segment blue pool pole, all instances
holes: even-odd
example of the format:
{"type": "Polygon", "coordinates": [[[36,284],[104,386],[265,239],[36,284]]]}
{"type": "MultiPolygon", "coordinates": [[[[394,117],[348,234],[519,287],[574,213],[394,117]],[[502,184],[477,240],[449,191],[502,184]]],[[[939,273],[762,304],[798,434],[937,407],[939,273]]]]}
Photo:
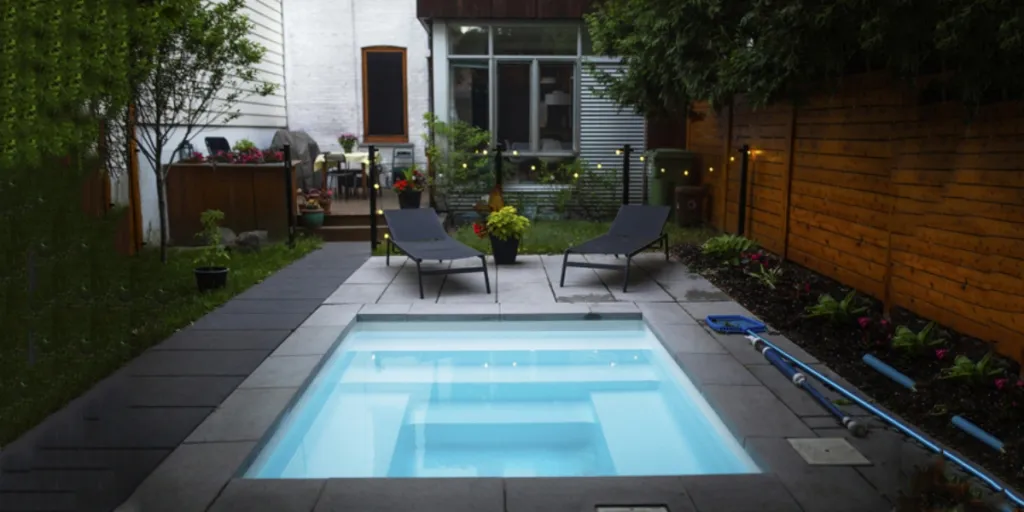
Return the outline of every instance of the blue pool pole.
{"type": "Polygon", "coordinates": [[[866,354],[862,358],[863,362],[891,380],[912,391],[916,392],[916,383],[904,374],[877,358],[871,354],[866,354]]]}
{"type": "Polygon", "coordinates": [[[814,377],[861,407],[889,423],[905,435],[912,438],[930,450],[939,454],[956,464],[968,473],[982,481],[998,492],[1002,493],[1019,506],[1024,507],[1024,499],[1017,496],[1008,489],[1000,485],[993,479],[956,455],[949,452],[910,429],[902,423],[865,400],[847,390],[808,365],[778,347],[755,332],[748,330],[747,337],[752,343],[757,339],[779,353],[809,375],[814,377]]]}
{"type": "Polygon", "coordinates": [[[1003,442],[982,429],[968,420],[958,415],[952,417],[951,421],[953,425],[997,451],[1005,453],[1003,442]]]}
{"type": "Polygon", "coordinates": [[[758,340],[753,338],[752,345],[757,350],[788,379],[795,385],[805,390],[811,397],[815,401],[833,416],[842,425],[857,437],[864,437],[867,433],[867,428],[846,414],[817,390],[813,386],[803,373],[796,370],[788,363],[774,350],[758,340]]]}

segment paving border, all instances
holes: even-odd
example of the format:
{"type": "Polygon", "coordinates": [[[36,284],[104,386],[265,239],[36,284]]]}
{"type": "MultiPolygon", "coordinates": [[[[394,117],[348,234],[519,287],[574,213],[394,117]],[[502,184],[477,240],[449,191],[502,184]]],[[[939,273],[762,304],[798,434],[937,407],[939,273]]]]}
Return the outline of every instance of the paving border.
{"type": "Polygon", "coordinates": [[[420,303],[408,305],[382,305],[324,304],[277,349],[285,353],[270,356],[202,426],[145,482],[121,510],[168,511],[206,510],[217,511],[241,510],[260,511],[398,510],[403,509],[458,511],[594,510],[593,506],[665,505],[672,511],[756,510],[761,511],[887,511],[892,507],[853,466],[810,467],[791,447],[789,438],[815,438],[820,435],[789,408],[685,308],[677,303],[522,304],[464,304],[455,313],[448,304],[420,303]],[[529,321],[643,319],[763,472],[759,474],[670,477],[447,479],[247,479],[241,477],[319,368],[342,343],[345,333],[359,322],[482,320],[529,321]],[[315,354],[296,355],[295,347],[304,343],[318,346],[315,354]],[[336,336],[334,343],[312,340],[310,330],[318,328],[323,339],[336,336]]]}
{"type": "MultiPolygon", "coordinates": [[[[123,502],[156,469],[181,457],[174,454],[197,427],[218,411],[236,402],[225,402],[310,314],[371,256],[367,243],[328,243],[230,300],[226,304],[147,351],[9,445],[0,454],[0,511],[110,511],[123,502]]],[[[225,451],[244,451],[242,443],[225,451]]]]}

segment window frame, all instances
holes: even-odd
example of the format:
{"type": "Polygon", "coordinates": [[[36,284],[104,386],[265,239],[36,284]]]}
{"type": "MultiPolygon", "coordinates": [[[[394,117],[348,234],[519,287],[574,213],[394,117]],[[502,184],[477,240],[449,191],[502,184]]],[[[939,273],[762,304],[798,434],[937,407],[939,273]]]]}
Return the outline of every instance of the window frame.
{"type": "Polygon", "coordinates": [[[530,93],[531,97],[530,120],[530,150],[518,152],[521,157],[578,157],[580,150],[581,87],[583,54],[582,49],[583,37],[581,32],[586,29],[582,22],[578,23],[559,22],[558,25],[575,25],[577,33],[577,49],[575,55],[496,55],[494,49],[495,27],[549,27],[553,24],[533,21],[504,21],[500,22],[477,20],[460,20],[460,22],[449,25],[446,30],[460,26],[486,27],[488,38],[488,55],[451,54],[451,45],[446,43],[449,73],[451,73],[452,65],[460,61],[487,61],[489,69],[488,77],[489,97],[489,129],[492,145],[497,145],[498,109],[498,62],[531,62],[530,93]],[[572,149],[554,152],[550,151],[544,152],[540,151],[539,125],[540,69],[542,63],[574,63],[572,97],[573,134],[572,149]]]}
{"type": "Polygon", "coordinates": [[[385,45],[361,47],[362,89],[363,131],[363,144],[378,143],[408,143],[409,139],[408,96],[408,82],[407,49],[403,47],[385,45]],[[402,124],[403,134],[397,135],[373,135],[369,133],[369,123],[370,115],[368,77],[368,63],[367,56],[371,53],[400,53],[402,70],[402,110],[403,120],[402,124]]]}

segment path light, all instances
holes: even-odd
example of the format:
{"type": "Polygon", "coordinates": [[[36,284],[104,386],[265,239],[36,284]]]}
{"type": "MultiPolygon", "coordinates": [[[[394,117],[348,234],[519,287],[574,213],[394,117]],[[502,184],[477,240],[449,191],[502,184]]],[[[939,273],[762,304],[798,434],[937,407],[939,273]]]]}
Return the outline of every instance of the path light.
{"type": "Polygon", "coordinates": [[[535,171],[536,170],[536,166],[535,165],[531,165],[530,168],[531,171],[535,171]]]}
{"type": "Polygon", "coordinates": [[[661,173],[665,173],[665,169],[663,168],[661,168],[660,171],[661,173]]]}
{"type": "Polygon", "coordinates": [[[512,154],[515,156],[518,156],[519,154],[518,150],[513,150],[512,154]]]}
{"type": "Polygon", "coordinates": [[[709,167],[709,173],[714,171],[714,168],[713,167],[709,167]]]}
{"type": "Polygon", "coordinates": [[[616,149],[615,152],[616,155],[618,156],[622,154],[622,150],[620,149],[616,149]]]}
{"type": "Polygon", "coordinates": [[[480,150],[474,150],[474,154],[480,154],[480,150]]]}
{"type": "Polygon", "coordinates": [[[639,159],[640,162],[644,162],[645,161],[645,157],[644,156],[640,156],[639,159]]]}
{"type": "Polygon", "coordinates": [[[687,176],[689,175],[689,171],[688,170],[684,170],[683,176],[687,176]]]}
{"type": "Polygon", "coordinates": [[[386,239],[390,238],[389,233],[384,233],[384,238],[386,239]]]}
{"type": "Polygon", "coordinates": [[[488,149],[487,151],[486,149],[482,151],[482,154],[486,156],[488,153],[488,149]]]}
{"type": "Polygon", "coordinates": [[[597,169],[601,169],[603,167],[601,163],[598,163],[597,165],[597,169]]]}

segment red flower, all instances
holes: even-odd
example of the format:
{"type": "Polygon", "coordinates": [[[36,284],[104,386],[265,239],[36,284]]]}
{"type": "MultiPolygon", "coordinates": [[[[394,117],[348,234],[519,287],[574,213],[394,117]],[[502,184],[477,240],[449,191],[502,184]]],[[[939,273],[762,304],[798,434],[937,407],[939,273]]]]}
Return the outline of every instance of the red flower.
{"type": "Polygon", "coordinates": [[[939,349],[935,350],[935,355],[938,360],[941,360],[945,358],[949,351],[949,349],[939,349]]]}
{"type": "Polygon", "coordinates": [[[996,388],[1000,390],[1001,390],[1006,386],[1010,379],[1006,378],[997,378],[999,379],[995,379],[994,383],[996,388]]]}
{"type": "Polygon", "coordinates": [[[1017,388],[1018,387],[1024,387],[1024,380],[1018,379],[1015,384],[1017,388]]]}
{"type": "Polygon", "coordinates": [[[482,224],[478,222],[473,224],[473,229],[474,233],[480,238],[487,236],[486,227],[482,224]]]}
{"type": "Polygon", "coordinates": [[[408,181],[403,179],[396,182],[394,185],[395,190],[401,192],[401,191],[405,191],[408,187],[409,186],[408,181]]]}

